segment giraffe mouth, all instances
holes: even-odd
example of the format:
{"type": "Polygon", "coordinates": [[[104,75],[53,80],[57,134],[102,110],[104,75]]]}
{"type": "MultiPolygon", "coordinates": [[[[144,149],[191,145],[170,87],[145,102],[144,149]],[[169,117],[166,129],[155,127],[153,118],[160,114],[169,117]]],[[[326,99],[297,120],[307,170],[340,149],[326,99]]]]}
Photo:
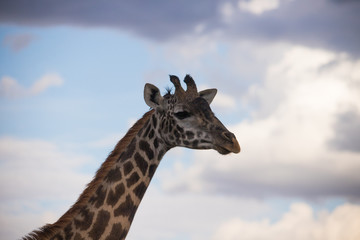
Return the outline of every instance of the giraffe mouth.
{"type": "Polygon", "coordinates": [[[219,153],[223,155],[225,155],[231,153],[232,151],[224,147],[219,144],[217,144],[213,141],[210,141],[202,140],[202,143],[205,144],[206,144],[206,146],[202,146],[202,149],[211,149],[215,150],[219,153]]]}
{"type": "Polygon", "coordinates": [[[215,147],[214,147],[216,151],[218,151],[220,154],[225,155],[229,154],[233,151],[230,151],[227,149],[221,146],[215,145],[215,147]]]}

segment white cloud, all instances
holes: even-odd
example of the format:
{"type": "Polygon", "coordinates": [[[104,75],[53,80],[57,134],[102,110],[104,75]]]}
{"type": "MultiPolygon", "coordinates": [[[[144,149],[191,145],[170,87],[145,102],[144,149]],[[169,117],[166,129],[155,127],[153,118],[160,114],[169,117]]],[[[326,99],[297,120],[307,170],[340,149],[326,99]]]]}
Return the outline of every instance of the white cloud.
{"type": "Polygon", "coordinates": [[[225,2],[225,3],[221,5],[220,9],[220,13],[223,18],[223,21],[229,23],[230,23],[235,13],[236,9],[231,2],[225,2]]]}
{"type": "Polygon", "coordinates": [[[0,207],[0,235],[1,239],[19,239],[35,229],[36,229],[42,226],[46,223],[52,223],[56,221],[67,209],[62,206],[56,205],[57,210],[51,211],[46,211],[42,209],[38,212],[32,212],[34,209],[29,208],[28,206],[24,207],[23,205],[14,205],[9,207],[9,204],[5,203],[5,204],[2,203],[3,207],[0,207]]]}
{"type": "Polygon", "coordinates": [[[32,85],[29,90],[30,95],[36,95],[44,91],[48,88],[54,86],[60,86],[62,85],[64,81],[63,80],[59,75],[55,74],[46,74],[32,85]]]}
{"type": "Polygon", "coordinates": [[[19,98],[33,96],[37,95],[45,91],[49,88],[55,86],[60,86],[65,82],[58,74],[50,73],[52,74],[47,74],[42,77],[33,83],[33,85],[27,88],[22,85],[16,80],[13,78],[6,76],[3,77],[0,82],[0,96],[8,98],[19,98]]]}
{"type": "MultiPolygon", "coordinates": [[[[171,69],[171,74],[178,74],[180,78],[186,74],[191,74],[197,83],[204,81],[209,87],[217,87],[222,89],[218,94],[224,93],[224,90],[233,97],[238,98],[242,95],[248,85],[263,80],[264,70],[267,66],[280,58],[290,45],[282,42],[265,44],[261,42],[242,40],[233,40],[229,37],[224,37],[223,33],[221,31],[194,36],[185,36],[169,42],[163,43],[160,51],[157,47],[157,51],[152,50],[154,62],[160,62],[159,66],[153,66],[153,69],[171,69]],[[164,65],[164,61],[169,65],[164,65]]],[[[161,70],[155,70],[146,74],[146,81],[158,83],[169,72],[161,70]]],[[[149,45],[150,50],[156,47],[150,45],[149,45]]]]}
{"type": "Polygon", "coordinates": [[[0,238],[5,239],[19,238],[22,234],[26,234],[36,228],[53,221],[60,217],[75,201],[86,185],[90,180],[92,176],[79,171],[85,163],[90,163],[91,159],[87,156],[75,155],[71,153],[65,152],[56,144],[39,140],[25,140],[9,137],[1,137],[0,140],[0,204],[0,226],[0,238]]]}
{"type": "Polygon", "coordinates": [[[230,240],[244,239],[245,240],[274,240],[285,240],[289,239],[300,240],[336,240],[340,239],[355,240],[360,238],[360,205],[346,204],[339,206],[332,212],[323,211],[315,214],[311,207],[304,203],[294,203],[288,212],[284,213],[282,217],[277,222],[272,222],[268,219],[250,222],[237,218],[229,221],[221,225],[218,229],[213,239],[230,240]]]}
{"type": "MultiPolygon", "coordinates": [[[[121,133],[111,133],[113,134],[109,134],[109,135],[95,141],[93,141],[89,143],[86,144],[90,146],[91,147],[100,148],[104,148],[109,149],[114,148],[115,144],[122,138],[120,137],[125,135],[121,133]]],[[[130,121],[132,122],[133,120],[131,119],[130,121]]],[[[131,124],[130,128],[132,126],[131,124]]],[[[135,119],[134,121],[136,121],[135,119]]]]}
{"type": "Polygon", "coordinates": [[[240,0],[238,3],[238,7],[242,10],[250,12],[257,15],[261,15],[263,13],[267,11],[273,10],[278,8],[280,4],[280,0],[240,0]]]}
{"type": "Polygon", "coordinates": [[[202,35],[195,38],[188,36],[183,37],[176,41],[167,43],[164,47],[165,58],[170,60],[170,61],[178,66],[182,66],[187,68],[191,66],[191,70],[192,68],[200,66],[201,62],[196,60],[203,59],[212,54],[216,53],[217,49],[216,41],[211,40],[211,36],[202,35]]]}
{"type": "MultiPolygon", "coordinates": [[[[211,105],[214,109],[218,109],[220,111],[234,110],[236,107],[236,99],[231,95],[222,93],[219,89],[211,105]]],[[[198,91],[203,91],[201,90],[209,89],[210,87],[206,85],[199,85],[198,87],[198,91]]]]}
{"type": "Polygon", "coordinates": [[[359,197],[360,177],[358,173],[360,165],[358,152],[344,151],[332,148],[329,144],[330,139],[336,138],[334,127],[339,115],[345,110],[354,109],[359,113],[360,109],[360,61],[353,60],[343,55],[327,51],[294,46],[284,54],[283,58],[269,66],[263,84],[253,84],[243,100],[249,104],[256,104],[257,108],[248,119],[228,128],[234,132],[242,147],[242,153],[225,157],[220,160],[218,155],[211,151],[194,152],[194,162],[192,166],[172,172],[172,178],[163,179],[165,189],[177,190],[212,191],[251,196],[267,196],[280,195],[302,197],[326,197],[330,196],[359,197]]]}
{"type": "Polygon", "coordinates": [[[235,108],[236,106],[236,101],[232,96],[220,93],[218,93],[212,104],[214,106],[219,108],[220,109],[230,109],[230,110],[235,108]]]}
{"type": "Polygon", "coordinates": [[[87,157],[74,155],[69,153],[63,153],[56,144],[39,140],[25,140],[3,136],[0,140],[0,160],[2,165],[1,172],[1,199],[4,200],[15,198],[20,199],[25,197],[29,200],[33,199],[52,198],[59,198],[59,196],[66,198],[71,197],[80,193],[79,188],[85,186],[71,184],[74,182],[82,182],[85,184],[84,180],[89,179],[87,175],[80,174],[76,171],[81,165],[92,160],[87,157]],[[9,182],[12,184],[9,188],[9,182]]]}
{"type": "MultiPolygon", "coordinates": [[[[144,239],[148,240],[169,239],[210,239],[211,235],[218,226],[226,221],[230,218],[239,217],[249,219],[259,216],[268,215],[272,208],[266,203],[260,200],[227,197],[227,196],[199,194],[166,194],[161,191],[153,184],[151,184],[145,195],[136,215],[127,239],[144,239]]],[[[156,181],[156,177],[157,173],[154,180],[156,181]]]]}

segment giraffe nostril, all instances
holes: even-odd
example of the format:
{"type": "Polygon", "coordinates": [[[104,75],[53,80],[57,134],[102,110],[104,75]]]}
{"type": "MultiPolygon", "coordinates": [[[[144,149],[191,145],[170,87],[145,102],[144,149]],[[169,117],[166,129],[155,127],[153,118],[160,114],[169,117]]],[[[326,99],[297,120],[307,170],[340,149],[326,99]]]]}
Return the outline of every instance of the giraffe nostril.
{"type": "Polygon", "coordinates": [[[223,132],[222,134],[225,139],[231,141],[235,138],[235,135],[233,133],[229,132],[223,132]]]}

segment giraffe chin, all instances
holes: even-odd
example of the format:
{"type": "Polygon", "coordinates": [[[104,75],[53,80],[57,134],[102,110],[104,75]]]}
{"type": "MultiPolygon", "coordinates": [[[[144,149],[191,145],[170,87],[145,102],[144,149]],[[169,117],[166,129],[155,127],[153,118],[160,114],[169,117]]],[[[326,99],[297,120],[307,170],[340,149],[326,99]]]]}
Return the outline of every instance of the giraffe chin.
{"type": "Polygon", "coordinates": [[[226,155],[231,153],[232,152],[222,147],[218,146],[216,146],[215,149],[217,152],[223,155],[226,155]]]}

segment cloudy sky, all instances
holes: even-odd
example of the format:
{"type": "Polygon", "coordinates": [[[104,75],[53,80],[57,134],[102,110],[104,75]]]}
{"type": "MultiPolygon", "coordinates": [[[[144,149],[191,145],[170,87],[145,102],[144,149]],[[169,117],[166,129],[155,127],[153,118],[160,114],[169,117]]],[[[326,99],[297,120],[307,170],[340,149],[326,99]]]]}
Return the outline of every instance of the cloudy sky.
{"type": "Polygon", "coordinates": [[[56,221],[73,203],[117,142],[129,128],[148,108],[143,99],[143,86],[147,82],[157,85],[165,93],[165,88],[171,86],[167,75],[174,74],[182,78],[188,73],[192,75],[200,89],[217,88],[218,92],[211,108],[228,128],[235,133],[242,148],[241,154],[222,156],[211,150],[199,151],[177,148],[168,152],[159,167],[138,211],[128,236],[128,240],[161,239],[204,240],[271,239],[317,240],[360,239],[360,0],[292,0],[154,1],[43,1],[0,1],[0,239],[15,239],[42,225],[56,221]]]}

